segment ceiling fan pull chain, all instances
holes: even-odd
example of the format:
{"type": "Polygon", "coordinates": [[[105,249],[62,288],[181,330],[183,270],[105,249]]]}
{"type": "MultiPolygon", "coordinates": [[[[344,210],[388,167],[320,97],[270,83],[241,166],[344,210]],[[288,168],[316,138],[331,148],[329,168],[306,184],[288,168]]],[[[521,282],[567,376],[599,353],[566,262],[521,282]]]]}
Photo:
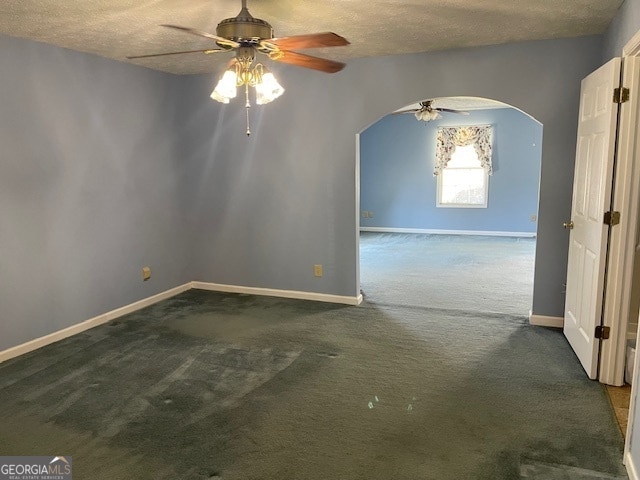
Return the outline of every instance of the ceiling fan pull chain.
{"type": "Polygon", "coordinates": [[[249,112],[251,106],[249,98],[249,95],[248,84],[245,84],[245,97],[246,101],[245,105],[246,109],[246,122],[247,126],[246,135],[250,137],[251,131],[250,133],[249,112]]]}

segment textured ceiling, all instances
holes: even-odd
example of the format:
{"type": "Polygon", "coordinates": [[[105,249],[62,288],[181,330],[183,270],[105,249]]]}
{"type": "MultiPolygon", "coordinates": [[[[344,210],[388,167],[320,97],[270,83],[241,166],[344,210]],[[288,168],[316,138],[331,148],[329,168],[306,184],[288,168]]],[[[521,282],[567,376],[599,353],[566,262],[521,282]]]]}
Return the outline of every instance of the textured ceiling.
{"type": "MultiPolygon", "coordinates": [[[[282,0],[248,0],[248,7],[253,16],[267,21],[273,26],[276,37],[330,31],[340,34],[351,42],[350,46],[303,52],[346,62],[354,58],[429,51],[531,40],[561,38],[603,33],[624,0],[282,0]]],[[[213,41],[158,26],[167,23],[190,27],[215,33],[217,22],[236,15],[240,10],[240,0],[2,0],[0,7],[0,33],[34,40],[177,74],[191,74],[217,72],[231,57],[231,53],[209,55],[188,54],[150,59],[126,60],[126,56],[216,47],[213,41]]]]}

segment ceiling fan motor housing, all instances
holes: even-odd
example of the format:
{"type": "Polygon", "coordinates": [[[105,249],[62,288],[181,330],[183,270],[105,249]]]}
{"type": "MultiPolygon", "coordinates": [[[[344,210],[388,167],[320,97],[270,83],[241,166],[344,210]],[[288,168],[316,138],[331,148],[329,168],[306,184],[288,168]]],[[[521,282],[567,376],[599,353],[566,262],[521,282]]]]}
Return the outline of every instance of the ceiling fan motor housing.
{"type": "Polygon", "coordinates": [[[241,12],[235,17],[222,20],[218,25],[216,31],[217,35],[242,44],[249,44],[253,45],[257,44],[262,40],[273,38],[273,28],[269,23],[261,19],[253,17],[246,8],[242,8],[241,12]]]}

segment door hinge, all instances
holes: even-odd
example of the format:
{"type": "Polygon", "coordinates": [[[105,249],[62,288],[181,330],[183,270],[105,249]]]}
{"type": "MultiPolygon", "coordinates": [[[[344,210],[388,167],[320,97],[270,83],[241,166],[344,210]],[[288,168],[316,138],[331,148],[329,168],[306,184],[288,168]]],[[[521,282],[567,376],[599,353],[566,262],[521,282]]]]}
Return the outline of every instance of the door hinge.
{"type": "Polygon", "coordinates": [[[628,88],[624,87],[619,87],[614,89],[613,98],[613,102],[619,104],[627,102],[629,100],[629,96],[630,92],[628,88]]]}
{"type": "Polygon", "coordinates": [[[617,225],[620,223],[620,216],[621,218],[620,212],[616,211],[608,211],[604,213],[603,222],[606,225],[612,226],[617,225]]]}
{"type": "Polygon", "coordinates": [[[604,340],[609,339],[610,335],[610,327],[606,326],[596,326],[595,329],[595,338],[598,339],[604,340]]]}

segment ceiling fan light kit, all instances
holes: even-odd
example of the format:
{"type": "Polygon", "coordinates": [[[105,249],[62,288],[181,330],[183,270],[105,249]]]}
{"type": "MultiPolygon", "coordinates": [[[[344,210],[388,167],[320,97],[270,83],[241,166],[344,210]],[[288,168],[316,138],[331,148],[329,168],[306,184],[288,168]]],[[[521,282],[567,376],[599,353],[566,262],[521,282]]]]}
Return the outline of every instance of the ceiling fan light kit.
{"type": "Polygon", "coordinates": [[[427,122],[430,121],[442,118],[442,117],[438,111],[434,110],[419,110],[415,112],[415,115],[416,119],[427,122]]]}
{"type": "Polygon", "coordinates": [[[247,135],[250,135],[249,120],[249,87],[256,88],[256,103],[262,105],[273,101],[284,93],[284,89],[270,72],[259,62],[254,65],[256,52],[264,54],[271,60],[330,73],[336,73],[344,68],[345,63],[299,53],[292,50],[341,46],[349,45],[348,41],[335,33],[329,32],[274,38],[272,26],[266,21],[254,17],[247,11],[246,0],[242,0],[242,9],[236,17],[223,19],[217,26],[215,35],[210,33],[187,27],[166,24],[161,26],[214,40],[219,48],[132,56],[127,59],[137,59],[179,54],[196,53],[211,54],[236,50],[236,57],[224,72],[210,96],[216,101],[227,104],[231,99],[237,97],[237,87],[245,86],[245,104],[247,111],[247,135]]]}
{"type": "Polygon", "coordinates": [[[252,67],[255,57],[253,50],[247,47],[243,47],[238,51],[236,59],[232,61],[230,66],[223,74],[212,93],[211,98],[219,102],[227,104],[231,99],[236,97],[238,87],[245,86],[248,92],[248,87],[254,87],[256,90],[256,104],[266,104],[276,99],[284,93],[284,88],[278,83],[273,74],[266,69],[263,64],[257,63],[252,67]]]}

